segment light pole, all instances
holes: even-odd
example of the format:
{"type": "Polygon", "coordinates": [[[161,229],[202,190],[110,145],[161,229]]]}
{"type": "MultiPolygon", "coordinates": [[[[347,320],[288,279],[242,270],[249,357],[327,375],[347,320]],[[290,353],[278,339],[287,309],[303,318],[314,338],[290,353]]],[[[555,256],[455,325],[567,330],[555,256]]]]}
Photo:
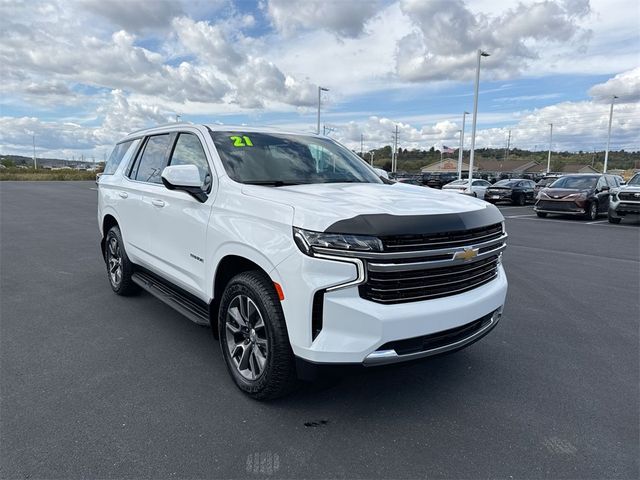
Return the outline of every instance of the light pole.
{"type": "Polygon", "coordinates": [[[364,158],[363,153],[363,140],[364,136],[362,132],[361,135],[361,146],[360,155],[363,159],[364,158]]]}
{"type": "Polygon", "coordinates": [[[373,168],[374,153],[372,150],[370,153],[369,151],[370,159],[370,164],[373,168]]]}
{"type": "Polygon", "coordinates": [[[460,145],[458,159],[458,179],[460,180],[462,177],[462,165],[463,159],[464,137],[465,125],[466,115],[470,113],[465,111],[463,113],[462,130],[460,130],[460,145]]]}
{"type": "Polygon", "coordinates": [[[550,172],[551,150],[552,152],[552,138],[553,126],[553,122],[548,125],[550,126],[549,143],[548,159],[547,166],[547,174],[551,173],[550,172]]]}
{"type": "Polygon", "coordinates": [[[329,91],[329,89],[319,86],[318,87],[318,100],[317,121],[317,133],[319,136],[320,132],[320,122],[321,102],[321,92],[324,91],[329,91]]]}
{"type": "Polygon", "coordinates": [[[486,57],[490,56],[490,54],[478,48],[477,55],[477,63],[475,85],[474,104],[472,122],[472,134],[470,154],[469,165],[469,186],[472,182],[474,158],[475,142],[477,118],[477,113],[479,89],[480,65],[481,57],[486,57]]]}
{"type": "Polygon", "coordinates": [[[607,144],[605,154],[603,170],[603,174],[607,172],[608,159],[610,146],[611,131],[612,125],[612,118],[613,112],[614,102],[618,97],[613,94],[611,102],[609,119],[608,128],[608,133],[607,144]]]}
{"type": "Polygon", "coordinates": [[[32,137],[33,141],[33,154],[34,170],[38,169],[37,168],[37,164],[35,146],[35,133],[32,137]]]}

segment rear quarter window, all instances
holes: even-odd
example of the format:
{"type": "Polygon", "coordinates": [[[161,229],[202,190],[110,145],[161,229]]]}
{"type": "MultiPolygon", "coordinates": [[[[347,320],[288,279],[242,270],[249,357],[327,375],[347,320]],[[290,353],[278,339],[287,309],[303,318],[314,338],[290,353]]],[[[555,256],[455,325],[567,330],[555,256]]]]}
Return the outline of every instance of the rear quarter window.
{"type": "Polygon", "coordinates": [[[103,175],[113,175],[129,151],[135,149],[131,147],[135,143],[137,146],[138,140],[132,140],[120,143],[115,146],[105,165],[103,175]]]}

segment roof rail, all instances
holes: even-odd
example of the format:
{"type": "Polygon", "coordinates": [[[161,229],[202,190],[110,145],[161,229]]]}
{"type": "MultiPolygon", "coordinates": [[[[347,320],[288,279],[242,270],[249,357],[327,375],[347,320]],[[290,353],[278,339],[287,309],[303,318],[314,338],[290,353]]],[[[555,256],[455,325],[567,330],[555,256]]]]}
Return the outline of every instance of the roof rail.
{"type": "Polygon", "coordinates": [[[158,128],[173,126],[191,126],[196,125],[192,122],[168,122],[166,123],[140,129],[137,130],[129,133],[128,135],[130,135],[141,132],[158,128]]]}

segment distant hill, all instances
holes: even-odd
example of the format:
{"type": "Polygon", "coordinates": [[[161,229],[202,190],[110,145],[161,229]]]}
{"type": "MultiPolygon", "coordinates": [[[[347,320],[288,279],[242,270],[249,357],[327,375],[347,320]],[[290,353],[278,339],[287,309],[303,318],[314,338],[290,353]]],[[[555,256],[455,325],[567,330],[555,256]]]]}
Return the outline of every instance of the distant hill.
{"type": "MultiPolygon", "coordinates": [[[[46,158],[36,157],[38,168],[58,168],[67,167],[84,169],[93,167],[103,163],[104,162],[98,162],[94,163],[90,160],[69,160],[54,158],[46,158]]],[[[34,158],[16,155],[8,155],[0,154],[0,163],[1,163],[7,166],[24,166],[33,167],[33,159],[34,158]]]]}

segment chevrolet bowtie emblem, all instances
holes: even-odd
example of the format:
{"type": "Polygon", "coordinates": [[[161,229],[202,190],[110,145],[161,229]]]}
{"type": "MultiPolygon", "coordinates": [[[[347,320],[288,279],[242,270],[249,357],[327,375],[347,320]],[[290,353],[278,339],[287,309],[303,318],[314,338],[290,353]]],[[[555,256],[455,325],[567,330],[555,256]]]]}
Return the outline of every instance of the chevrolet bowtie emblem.
{"type": "Polygon", "coordinates": [[[456,252],[454,255],[454,260],[463,260],[467,261],[477,257],[479,250],[478,248],[471,248],[467,247],[462,251],[456,252]]]}

